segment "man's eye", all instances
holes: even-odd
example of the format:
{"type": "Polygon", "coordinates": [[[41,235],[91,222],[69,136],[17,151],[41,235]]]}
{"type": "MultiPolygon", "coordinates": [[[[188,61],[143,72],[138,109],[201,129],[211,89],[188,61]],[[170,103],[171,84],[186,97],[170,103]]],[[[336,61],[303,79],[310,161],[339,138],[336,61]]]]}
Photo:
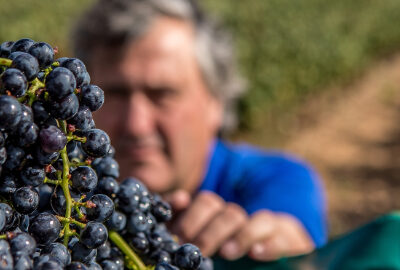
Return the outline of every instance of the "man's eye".
{"type": "Polygon", "coordinates": [[[103,89],[106,96],[107,97],[113,98],[117,98],[122,97],[122,98],[126,97],[130,95],[130,92],[124,89],[116,88],[105,88],[107,89],[103,89]]]}
{"type": "Polygon", "coordinates": [[[161,88],[163,89],[152,90],[147,92],[149,98],[155,102],[166,102],[171,99],[178,94],[174,90],[166,88],[161,88]]]}

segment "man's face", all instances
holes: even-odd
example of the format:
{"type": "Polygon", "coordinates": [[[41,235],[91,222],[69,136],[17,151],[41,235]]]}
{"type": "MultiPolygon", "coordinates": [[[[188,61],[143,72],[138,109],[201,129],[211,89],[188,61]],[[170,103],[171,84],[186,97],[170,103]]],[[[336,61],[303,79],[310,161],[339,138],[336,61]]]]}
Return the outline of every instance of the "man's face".
{"type": "Polygon", "coordinates": [[[134,176],[143,181],[151,190],[162,193],[178,188],[193,191],[202,179],[212,141],[220,124],[221,112],[221,105],[207,90],[195,58],[193,30],[189,24],[178,20],[158,17],[153,23],[147,34],[122,49],[98,48],[90,62],[89,68],[93,83],[98,85],[105,91],[106,97],[104,106],[95,115],[96,125],[108,133],[116,150],[116,156],[120,165],[121,177],[134,176]]]}

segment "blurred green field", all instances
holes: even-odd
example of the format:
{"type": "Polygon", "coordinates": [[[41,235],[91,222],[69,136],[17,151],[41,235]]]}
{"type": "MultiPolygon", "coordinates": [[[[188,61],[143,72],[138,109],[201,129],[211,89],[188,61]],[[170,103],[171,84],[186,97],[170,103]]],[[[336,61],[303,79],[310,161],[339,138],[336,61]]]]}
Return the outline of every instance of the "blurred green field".
{"type": "MultiPolygon", "coordinates": [[[[242,70],[249,82],[249,91],[241,104],[242,116],[242,132],[253,135],[247,137],[254,142],[265,145],[273,145],[286,135],[282,124],[299,104],[332,84],[344,83],[352,79],[377,58],[389,55],[400,47],[400,0],[355,0],[351,1],[343,0],[330,1],[322,0],[250,0],[244,1],[222,0],[204,0],[203,2],[208,9],[221,16],[224,24],[231,29],[238,47],[238,54],[242,70]]],[[[43,40],[59,47],[62,55],[69,55],[68,36],[71,24],[75,22],[79,15],[93,0],[14,0],[0,0],[0,41],[17,39],[23,37],[30,37],[37,40],[43,40]]]]}

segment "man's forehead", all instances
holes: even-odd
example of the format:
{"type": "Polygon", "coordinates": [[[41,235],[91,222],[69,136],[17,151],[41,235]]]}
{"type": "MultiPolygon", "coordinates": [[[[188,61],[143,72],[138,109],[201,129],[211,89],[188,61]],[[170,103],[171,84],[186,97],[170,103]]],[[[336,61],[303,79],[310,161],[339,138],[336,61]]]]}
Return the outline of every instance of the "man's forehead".
{"type": "Polygon", "coordinates": [[[103,70],[112,69],[124,73],[129,73],[133,81],[136,75],[147,82],[156,84],[160,81],[170,81],[178,77],[170,75],[177,72],[186,72],[193,67],[195,62],[193,29],[190,24],[181,20],[161,17],[153,21],[147,33],[137,40],[132,41],[127,44],[125,48],[96,48],[98,57],[95,57],[94,61],[103,61],[103,64],[95,63],[96,67],[103,70]],[[144,72],[146,76],[139,74],[144,72]]]}
{"type": "Polygon", "coordinates": [[[120,62],[121,58],[126,57],[130,54],[134,54],[137,56],[145,57],[168,56],[172,54],[176,56],[194,56],[194,33],[192,24],[183,20],[166,17],[159,17],[154,19],[144,34],[134,40],[128,41],[121,45],[115,44],[112,46],[99,46],[94,48],[91,61],[106,60],[109,63],[113,63],[120,62]]]}

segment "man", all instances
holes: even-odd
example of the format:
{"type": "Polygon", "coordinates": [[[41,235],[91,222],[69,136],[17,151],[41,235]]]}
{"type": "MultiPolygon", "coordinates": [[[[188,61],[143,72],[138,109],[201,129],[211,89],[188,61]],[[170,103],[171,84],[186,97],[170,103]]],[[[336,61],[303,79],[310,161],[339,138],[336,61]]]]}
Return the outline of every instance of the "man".
{"type": "Polygon", "coordinates": [[[143,181],[151,190],[164,194],[178,214],[172,225],[172,230],[184,241],[189,241],[199,246],[206,257],[217,253],[227,259],[235,259],[247,254],[256,260],[270,260],[311,251],[314,247],[322,245],[326,239],[324,198],[316,175],[306,165],[282,153],[265,152],[246,145],[236,146],[230,145],[217,138],[217,133],[228,123],[232,123],[232,104],[243,91],[235,69],[230,42],[225,33],[203,14],[192,0],[100,0],[82,19],[75,33],[75,46],[78,57],[84,60],[92,77],[92,82],[99,85],[105,91],[106,101],[102,109],[95,115],[98,126],[108,132],[116,149],[122,177],[133,175],[143,181]]]}

